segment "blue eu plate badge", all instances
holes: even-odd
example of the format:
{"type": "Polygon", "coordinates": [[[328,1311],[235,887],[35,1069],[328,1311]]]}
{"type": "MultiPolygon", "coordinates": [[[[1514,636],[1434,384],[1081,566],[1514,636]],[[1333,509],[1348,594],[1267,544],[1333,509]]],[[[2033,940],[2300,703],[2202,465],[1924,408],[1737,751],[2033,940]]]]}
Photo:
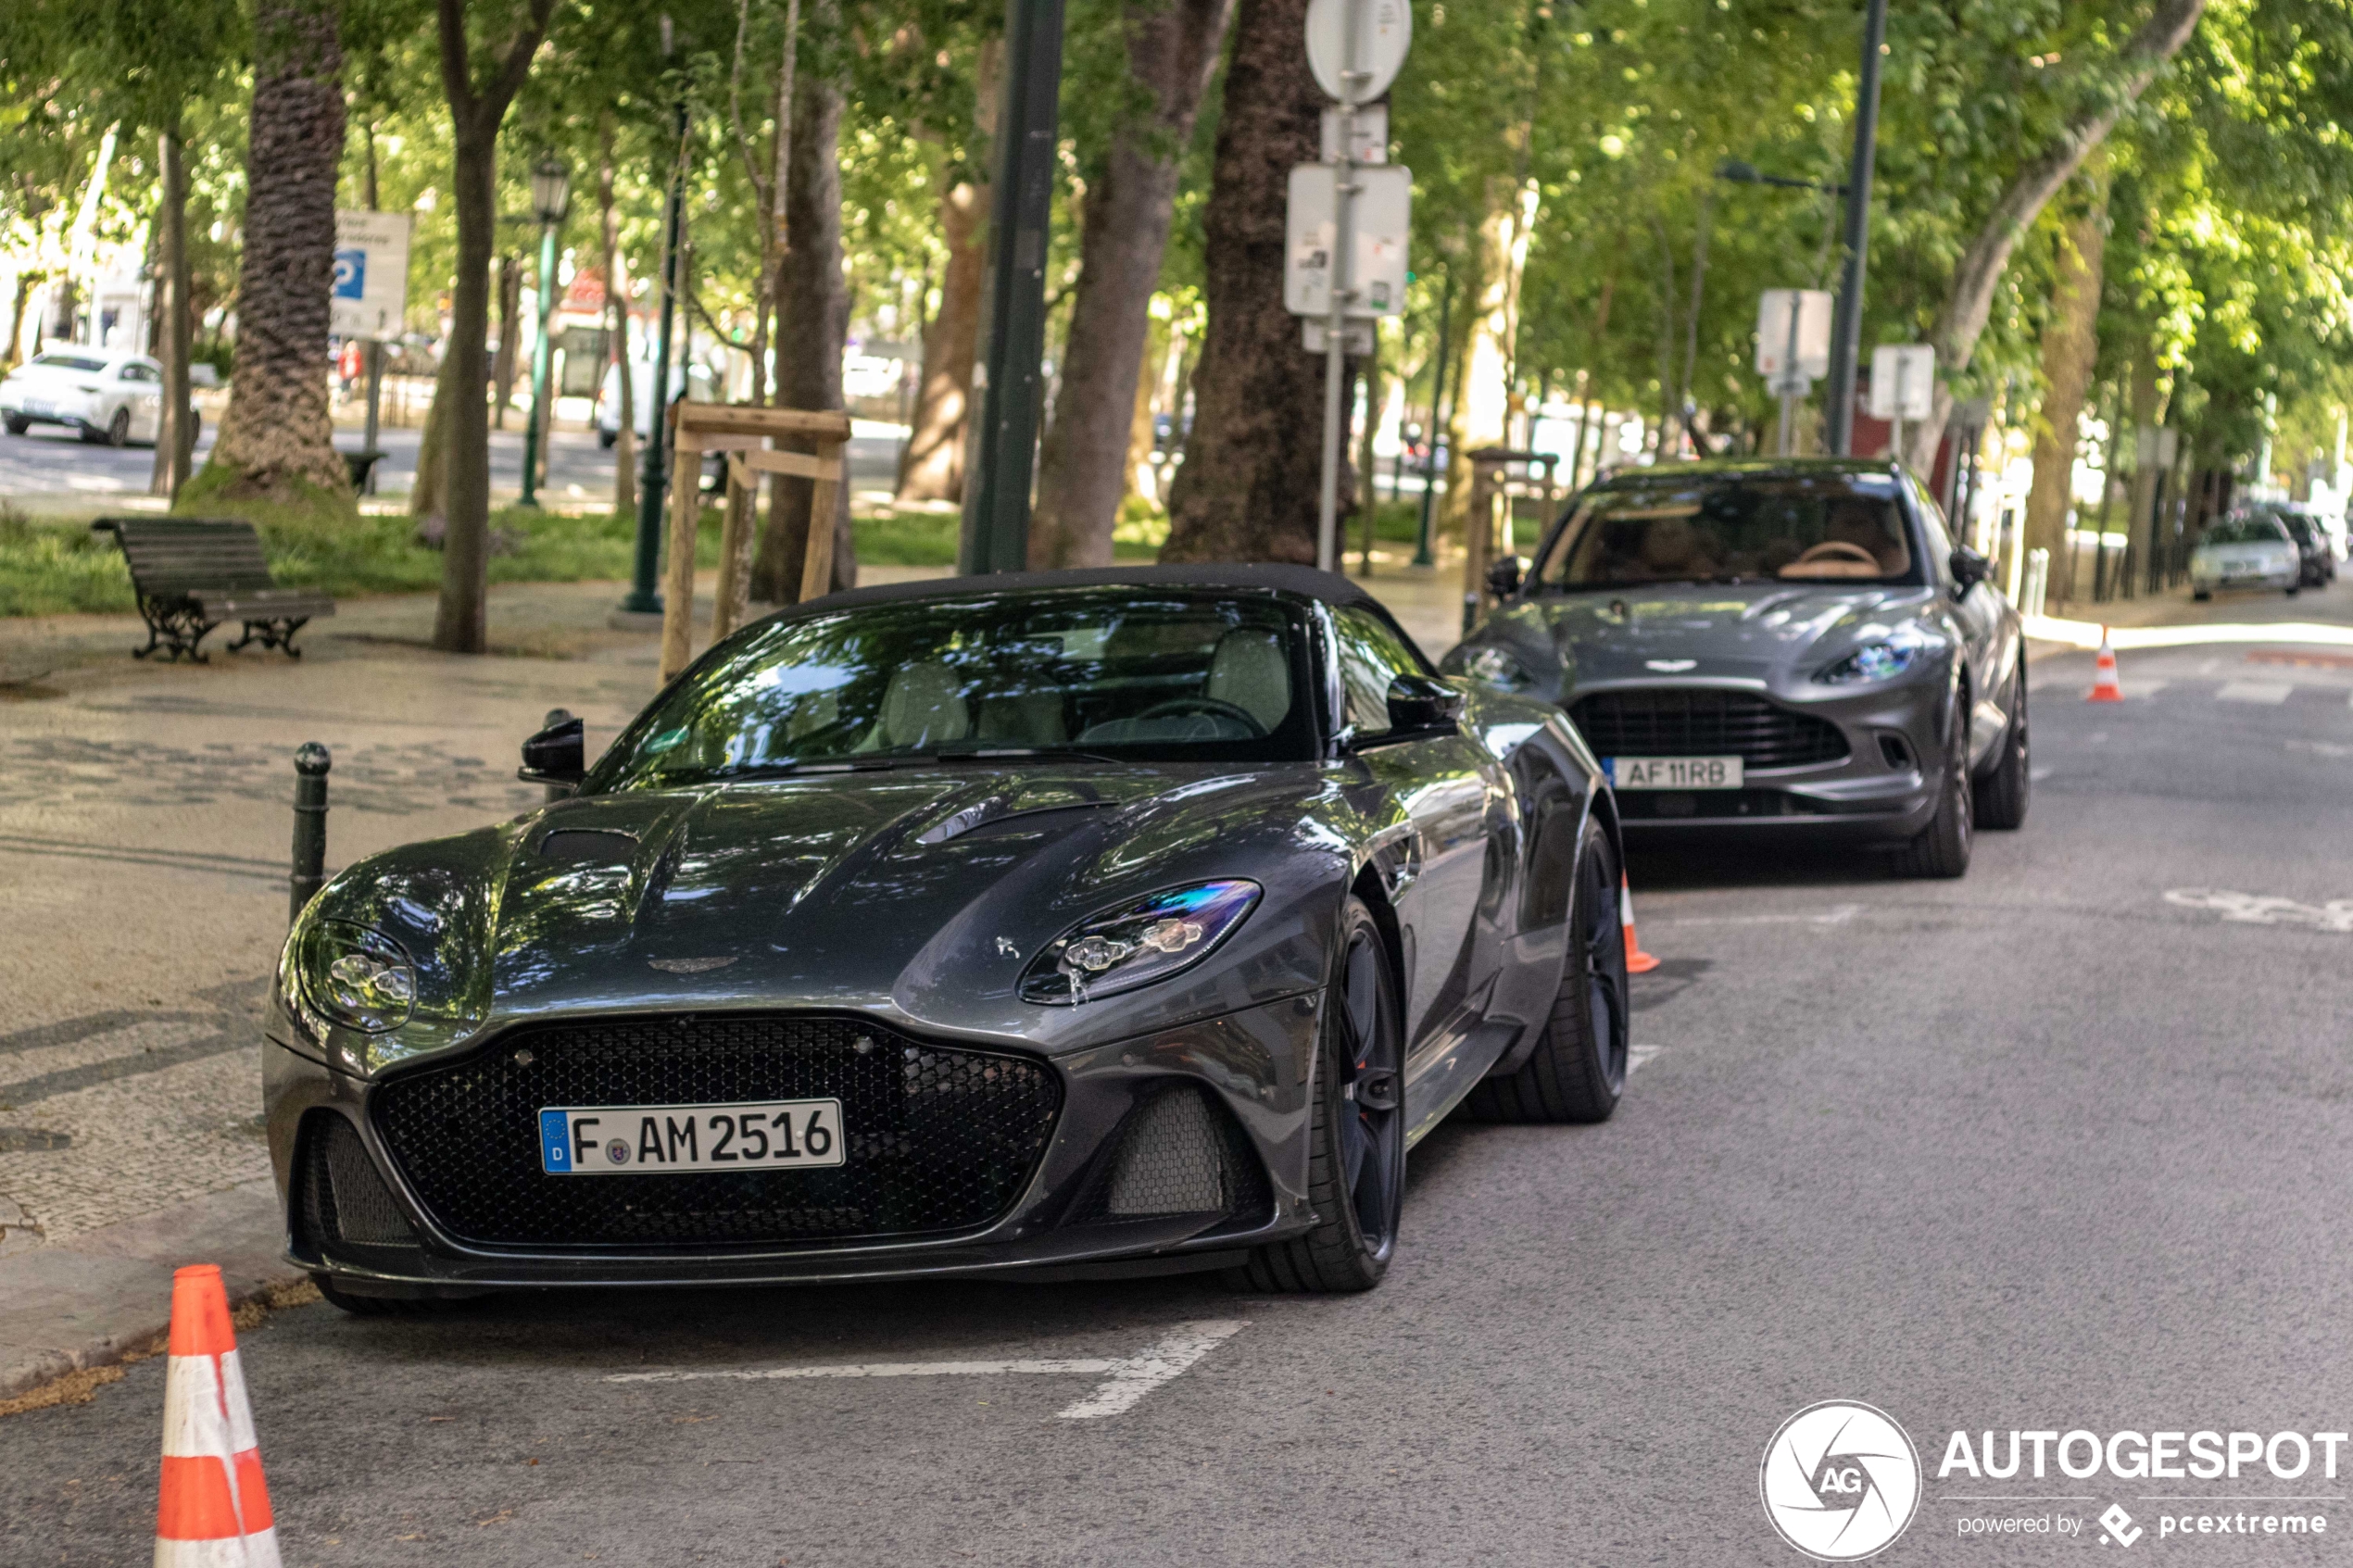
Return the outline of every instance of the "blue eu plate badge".
{"type": "Polygon", "coordinates": [[[563,1110],[542,1110],[539,1117],[543,1153],[543,1170],[549,1173],[566,1173],[571,1169],[571,1155],[569,1120],[563,1110]]]}

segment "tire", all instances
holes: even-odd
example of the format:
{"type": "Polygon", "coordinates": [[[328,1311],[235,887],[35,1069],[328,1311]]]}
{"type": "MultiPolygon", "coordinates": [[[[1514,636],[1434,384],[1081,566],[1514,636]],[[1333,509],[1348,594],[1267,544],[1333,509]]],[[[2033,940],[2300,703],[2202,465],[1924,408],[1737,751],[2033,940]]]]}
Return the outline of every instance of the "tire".
{"type": "Polygon", "coordinates": [[[600,447],[606,450],[612,450],[617,445],[618,432],[599,429],[598,440],[600,447]]]}
{"type": "Polygon", "coordinates": [[[435,1317],[464,1307],[479,1298],[396,1298],[353,1294],[338,1288],[328,1275],[314,1273],[310,1278],[325,1300],[342,1311],[354,1317],[435,1317]]]}
{"type": "Polygon", "coordinates": [[[22,436],[28,433],[31,427],[31,420],[11,417],[5,420],[5,427],[8,434],[15,436],[22,436]]]}
{"type": "MultiPolygon", "coordinates": [[[[1967,872],[1973,841],[1974,799],[1967,764],[1967,734],[1965,725],[1949,742],[1938,807],[1928,826],[1902,847],[1898,857],[1899,873],[1913,878],[1958,878],[1967,872]]],[[[1967,714],[1965,696],[1957,712],[1967,714]]]]}
{"type": "Polygon", "coordinates": [[[2300,591],[2300,586],[2289,586],[2284,590],[2286,596],[2292,598],[2297,596],[2300,591]]]}
{"type": "Polygon", "coordinates": [[[2212,596],[2210,591],[2193,590],[2193,599],[2197,602],[2206,602],[2210,600],[2212,596]]]}
{"type": "Polygon", "coordinates": [[[108,423],[104,434],[105,445],[120,449],[128,444],[131,427],[131,418],[127,408],[118,408],[108,423]]]}
{"type": "Polygon", "coordinates": [[[1973,816],[1976,828],[2007,831],[2021,827],[2028,812],[2031,796],[2030,742],[2027,689],[2023,663],[2015,674],[2011,724],[2001,744],[1995,767],[1974,783],[1973,816]]]}
{"type": "Polygon", "coordinates": [[[1464,1109],[1473,1120],[1517,1123],[1594,1123],[1609,1119],[1623,1092],[1628,1064],[1630,1009],[1624,932],[1618,918],[1619,862],[1606,834],[1598,824],[1588,820],[1580,838],[1561,985],[1539,1042],[1524,1065],[1507,1076],[1482,1080],[1464,1101],[1464,1109]]]}
{"type": "Polygon", "coordinates": [[[1379,1284],[1393,1255],[1404,1185],[1405,1126],[1403,1029],[1386,945],[1368,908],[1352,894],[1343,907],[1334,979],[1328,990],[1311,1085],[1308,1197],[1315,1223],[1304,1236],[1259,1248],[1227,1277],[1234,1287],[1260,1293],[1342,1293],[1365,1291],[1379,1284]]]}

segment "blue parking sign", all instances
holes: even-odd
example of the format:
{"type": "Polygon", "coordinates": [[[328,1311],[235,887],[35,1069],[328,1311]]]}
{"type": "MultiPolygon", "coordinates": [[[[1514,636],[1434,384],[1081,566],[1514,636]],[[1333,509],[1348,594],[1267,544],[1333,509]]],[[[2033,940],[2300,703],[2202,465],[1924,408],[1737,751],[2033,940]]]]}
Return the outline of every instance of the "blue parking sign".
{"type": "Polygon", "coordinates": [[[364,282],[366,252],[363,248],[338,249],[334,254],[334,268],[332,297],[359,301],[364,297],[364,282]]]}

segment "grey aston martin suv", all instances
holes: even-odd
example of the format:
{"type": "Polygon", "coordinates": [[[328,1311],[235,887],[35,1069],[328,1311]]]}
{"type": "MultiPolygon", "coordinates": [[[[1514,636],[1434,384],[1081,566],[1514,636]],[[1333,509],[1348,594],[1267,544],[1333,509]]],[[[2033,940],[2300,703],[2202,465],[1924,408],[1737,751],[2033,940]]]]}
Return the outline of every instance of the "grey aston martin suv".
{"type": "Polygon", "coordinates": [[[1976,828],[2020,826],[2029,800],[2028,723],[2020,622],[1975,551],[1955,547],[1937,506],[1901,467],[1854,459],[1721,460],[1623,472],[1582,491],[1542,542],[1532,571],[1507,558],[1491,581],[1503,602],[1446,659],[1446,669],[1507,690],[1547,696],[1565,708],[1611,775],[1628,834],[1733,829],[1752,833],[1811,832],[1896,847],[1911,875],[1963,875],[1976,828]]]}

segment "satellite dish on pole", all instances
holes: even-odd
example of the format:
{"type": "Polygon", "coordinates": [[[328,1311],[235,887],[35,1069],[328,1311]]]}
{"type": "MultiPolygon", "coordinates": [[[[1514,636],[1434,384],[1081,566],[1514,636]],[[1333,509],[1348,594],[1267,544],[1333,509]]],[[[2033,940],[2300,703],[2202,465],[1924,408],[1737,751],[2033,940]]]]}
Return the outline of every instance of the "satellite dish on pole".
{"type": "Polygon", "coordinates": [[[1382,96],[1393,82],[1410,46],[1412,25],[1409,0],[1310,0],[1305,23],[1306,46],[1312,72],[1326,94],[1345,103],[1363,104],[1382,96]],[[1344,60],[1350,9],[1354,10],[1354,59],[1344,60]]]}

